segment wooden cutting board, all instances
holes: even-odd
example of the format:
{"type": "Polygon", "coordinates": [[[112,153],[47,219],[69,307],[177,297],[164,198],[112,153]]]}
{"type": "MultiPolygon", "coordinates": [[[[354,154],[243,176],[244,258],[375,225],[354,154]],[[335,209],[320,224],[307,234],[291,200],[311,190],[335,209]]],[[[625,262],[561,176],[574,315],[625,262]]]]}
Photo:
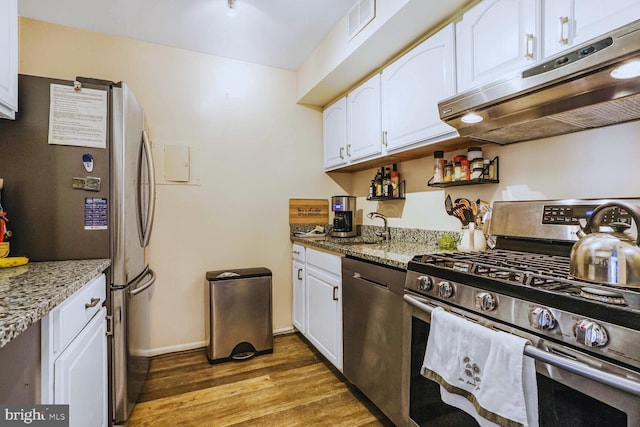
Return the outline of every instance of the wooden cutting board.
{"type": "Polygon", "coordinates": [[[303,199],[293,198],[289,200],[289,224],[328,224],[329,220],[329,199],[303,199]]]}

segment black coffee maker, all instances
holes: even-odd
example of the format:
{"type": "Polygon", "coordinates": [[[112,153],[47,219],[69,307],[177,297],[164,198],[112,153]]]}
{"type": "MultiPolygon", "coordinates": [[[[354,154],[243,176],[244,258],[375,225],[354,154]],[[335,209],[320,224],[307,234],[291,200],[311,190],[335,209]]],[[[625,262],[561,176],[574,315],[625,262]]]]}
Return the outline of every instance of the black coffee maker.
{"type": "Polygon", "coordinates": [[[355,223],[356,203],[356,197],[350,196],[333,196],[331,200],[332,202],[332,210],[334,213],[332,236],[337,237],[352,237],[357,236],[357,228],[355,223]]]}

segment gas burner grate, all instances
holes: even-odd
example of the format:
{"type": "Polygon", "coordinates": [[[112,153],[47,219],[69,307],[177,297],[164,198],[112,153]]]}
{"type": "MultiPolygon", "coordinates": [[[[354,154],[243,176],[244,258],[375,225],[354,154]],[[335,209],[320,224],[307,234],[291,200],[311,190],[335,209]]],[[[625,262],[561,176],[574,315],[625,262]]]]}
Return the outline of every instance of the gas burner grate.
{"type": "Polygon", "coordinates": [[[583,287],[580,291],[580,296],[591,300],[598,301],[603,303],[617,305],[622,306],[626,306],[627,304],[624,298],[624,296],[616,292],[608,291],[590,287],[583,287]]]}
{"type": "MultiPolygon", "coordinates": [[[[577,280],[570,275],[570,261],[567,257],[497,249],[492,251],[476,252],[458,252],[430,254],[417,257],[413,261],[419,264],[425,264],[464,273],[470,276],[481,277],[513,284],[526,286],[555,294],[594,301],[609,305],[624,306],[630,306],[629,297],[629,292],[619,293],[605,290],[602,285],[589,285],[583,281],[577,280]]],[[[640,308],[639,297],[633,296],[634,302],[631,306],[640,308]]]]}
{"type": "Polygon", "coordinates": [[[500,266],[496,267],[485,264],[475,264],[472,272],[477,275],[480,276],[509,281],[509,282],[524,283],[526,276],[525,272],[513,269],[500,266]]]}

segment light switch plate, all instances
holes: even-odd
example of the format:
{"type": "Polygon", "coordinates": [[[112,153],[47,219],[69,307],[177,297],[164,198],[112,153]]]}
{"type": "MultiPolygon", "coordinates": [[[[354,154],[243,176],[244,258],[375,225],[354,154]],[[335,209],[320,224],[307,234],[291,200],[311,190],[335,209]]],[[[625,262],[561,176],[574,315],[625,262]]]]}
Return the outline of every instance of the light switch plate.
{"type": "Polygon", "coordinates": [[[77,177],[73,177],[72,180],[72,188],[77,189],[84,189],[86,184],[86,180],[85,178],[77,177]]]}
{"type": "Polygon", "coordinates": [[[100,191],[101,185],[101,178],[93,177],[86,177],[85,180],[85,184],[84,189],[90,191],[96,191],[96,192],[100,191]]]}

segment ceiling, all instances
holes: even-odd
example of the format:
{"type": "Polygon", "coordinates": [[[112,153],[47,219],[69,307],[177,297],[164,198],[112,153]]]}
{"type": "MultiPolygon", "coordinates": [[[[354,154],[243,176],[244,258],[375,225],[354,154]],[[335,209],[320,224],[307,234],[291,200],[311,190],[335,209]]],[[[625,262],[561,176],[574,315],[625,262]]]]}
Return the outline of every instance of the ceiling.
{"type": "Polygon", "coordinates": [[[330,31],[348,12],[356,0],[237,0],[237,14],[229,17],[226,13],[227,0],[18,0],[18,11],[20,16],[82,29],[250,62],[290,70],[297,70],[313,50],[330,31]]]}

